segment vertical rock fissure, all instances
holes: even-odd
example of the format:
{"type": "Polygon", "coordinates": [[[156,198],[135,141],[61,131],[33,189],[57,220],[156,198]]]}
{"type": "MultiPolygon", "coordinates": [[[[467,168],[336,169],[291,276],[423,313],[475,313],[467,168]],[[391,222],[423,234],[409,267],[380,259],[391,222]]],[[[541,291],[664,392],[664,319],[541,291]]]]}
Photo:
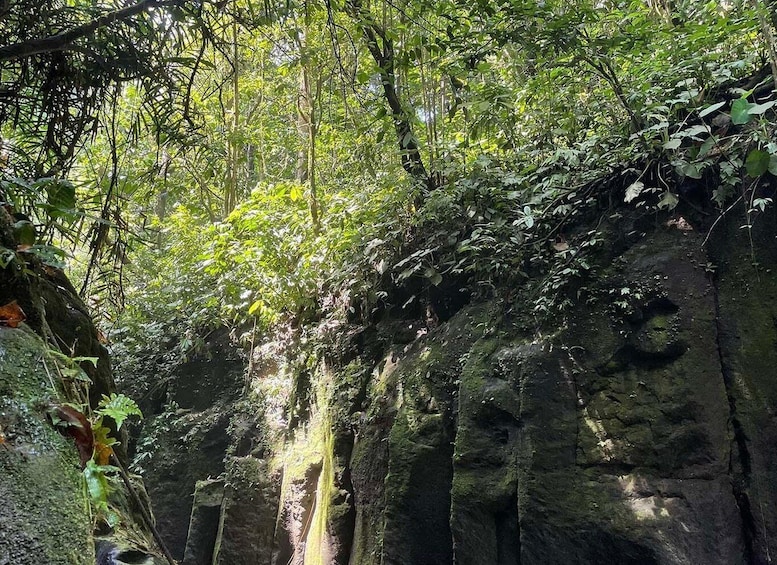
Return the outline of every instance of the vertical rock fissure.
{"type": "Polygon", "coordinates": [[[731,479],[733,492],[740,514],[746,562],[753,563],[756,528],[747,490],[751,475],[751,459],[747,444],[747,438],[741,422],[737,416],[736,401],[734,393],[734,375],[724,350],[722,340],[723,330],[721,318],[718,281],[714,278],[712,285],[714,298],[715,332],[716,346],[719,358],[720,368],[726,392],[729,409],[729,419],[733,431],[736,450],[732,449],[729,456],[729,467],[728,471],[731,479]],[[737,473],[737,464],[741,467],[737,473]]]}

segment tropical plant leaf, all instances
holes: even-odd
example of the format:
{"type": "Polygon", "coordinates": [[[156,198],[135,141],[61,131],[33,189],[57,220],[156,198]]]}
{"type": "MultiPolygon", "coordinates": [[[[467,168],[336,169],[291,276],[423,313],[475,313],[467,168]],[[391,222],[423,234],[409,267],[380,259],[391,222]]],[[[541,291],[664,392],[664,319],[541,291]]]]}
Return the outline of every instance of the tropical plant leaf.
{"type": "Polygon", "coordinates": [[[748,113],[752,115],[759,115],[764,114],[767,110],[771,108],[776,104],[777,104],[777,100],[771,101],[760,104],[753,104],[748,108],[748,113]]]}
{"type": "Polygon", "coordinates": [[[731,111],[731,115],[732,123],[736,125],[743,125],[748,123],[752,118],[750,110],[754,105],[749,102],[744,98],[740,98],[733,101],[731,111]]]}
{"type": "Polygon", "coordinates": [[[666,149],[671,150],[678,149],[681,145],[683,140],[679,139],[672,139],[663,144],[663,148],[666,149]]]}
{"type": "Polygon", "coordinates": [[[73,438],[80,457],[82,470],[92,458],[94,445],[94,437],[91,424],[84,414],[80,410],[73,406],[66,404],[52,404],[49,409],[48,414],[54,426],[64,435],[73,438]]]}
{"type": "Polygon", "coordinates": [[[747,173],[750,177],[757,177],[763,175],[769,169],[771,158],[770,154],[765,151],[758,149],[753,149],[748,155],[745,161],[745,166],[747,173]]]}
{"type": "Polygon", "coordinates": [[[120,429],[124,421],[129,417],[134,415],[142,418],[142,414],[135,401],[122,394],[111,393],[110,397],[103,395],[98,408],[95,412],[101,416],[110,416],[116,423],[117,429],[120,429]]]}
{"type": "Polygon", "coordinates": [[[699,117],[703,118],[719,109],[727,103],[723,101],[709,106],[703,110],[699,111],[699,117]]]}

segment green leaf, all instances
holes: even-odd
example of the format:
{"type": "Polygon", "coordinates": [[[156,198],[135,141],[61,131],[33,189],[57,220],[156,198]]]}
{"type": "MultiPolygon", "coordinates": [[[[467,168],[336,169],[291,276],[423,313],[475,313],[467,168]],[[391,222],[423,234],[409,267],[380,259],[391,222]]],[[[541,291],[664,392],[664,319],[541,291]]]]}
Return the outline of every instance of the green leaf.
{"type": "Polygon", "coordinates": [[[777,155],[771,155],[770,158],[768,170],[770,174],[774,175],[772,176],[777,176],[777,155]]]}
{"type": "Polygon", "coordinates": [[[703,142],[699,149],[698,156],[696,157],[700,159],[706,156],[709,152],[718,142],[715,136],[710,136],[703,142]]]}
{"type": "Polygon", "coordinates": [[[725,105],[725,101],[710,105],[699,113],[699,117],[703,118],[725,105]]]}
{"type": "Polygon", "coordinates": [[[19,245],[30,247],[35,244],[36,236],[36,230],[34,224],[27,220],[19,220],[13,224],[13,233],[19,245]]]}
{"type": "Polygon", "coordinates": [[[61,369],[62,376],[67,379],[70,379],[88,383],[92,382],[91,380],[84,372],[81,368],[66,368],[61,369]]]}
{"type": "Polygon", "coordinates": [[[698,165],[694,163],[686,163],[681,169],[681,173],[685,176],[691,178],[697,179],[701,179],[702,177],[701,171],[698,165]]]}
{"type": "Polygon", "coordinates": [[[369,82],[370,78],[370,74],[363,70],[361,69],[357,71],[356,76],[357,82],[361,84],[365,84],[369,82]]]}
{"type": "Polygon", "coordinates": [[[120,429],[124,421],[130,416],[136,415],[142,418],[142,414],[135,401],[121,394],[112,393],[110,397],[103,395],[98,408],[95,412],[101,416],[109,416],[115,421],[118,429],[120,429]]]}
{"type": "Polygon", "coordinates": [[[258,312],[260,312],[264,309],[264,305],[262,300],[258,300],[253,303],[250,306],[248,311],[250,315],[254,315],[258,312]]]}
{"type": "Polygon", "coordinates": [[[73,362],[79,363],[80,362],[86,362],[91,363],[96,369],[98,364],[99,359],[98,357],[94,357],[78,356],[79,357],[75,357],[71,358],[73,362]]]}
{"type": "Polygon", "coordinates": [[[111,487],[105,473],[118,471],[118,468],[108,465],[97,465],[92,458],[87,463],[82,473],[84,477],[91,504],[98,514],[102,515],[110,527],[116,527],[120,522],[120,516],[113,510],[109,507],[108,500],[111,491],[111,487]]]}
{"type": "Polygon", "coordinates": [[[764,113],[769,109],[773,107],[777,103],[777,99],[776,101],[771,101],[761,104],[752,104],[748,110],[748,113],[752,115],[760,115],[764,113]]]}
{"type": "Polygon", "coordinates": [[[664,193],[664,194],[658,204],[658,208],[670,210],[675,208],[680,200],[675,195],[668,191],[664,193]]]}
{"type": "Polygon", "coordinates": [[[706,134],[710,133],[710,128],[706,125],[697,124],[689,128],[678,133],[685,137],[690,137],[694,139],[700,140],[699,134],[706,134]]]}
{"type": "Polygon", "coordinates": [[[442,275],[439,272],[432,268],[427,268],[424,273],[425,277],[429,279],[431,283],[435,286],[439,286],[443,279],[442,275]]]}
{"type": "Polygon", "coordinates": [[[94,461],[90,459],[83,470],[83,474],[85,478],[90,499],[97,509],[107,509],[109,490],[109,485],[106,477],[105,472],[113,469],[113,467],[97,465],[94,461]]]}
{"type": "Polygon", "coordinates": [[[671,150],[678,149],[681,145],[683,140],[679,139],[672,139],[663,144],[663,148],[666,149],[671,150]]]}
{"type": "Polygon", "coordinates": [[[748,155],[745,162],[745,166],[747,173],[750,177],[757,177],[762,175],[769,169],[771,158],[768,152],[758,149],[753,149],[748,155]]]}
{"type": "Polygon", "coordinates": [[[750,103],[744,98],[739,98],[732,103],[731,114],[732,123],[736,125],[743,125],[748,123],[753,118],[749,111],[754,105],[750,103]]]}
{"type": "Polygon", "coordinates": [[[50,179],[45,185],[48,194],[47,203],[50,208],[49,212],[52,217],[58,217],[72,215],[72,211],[76,206],[76,195],[75,186],[71,183],[65,180],[50,179]]]}

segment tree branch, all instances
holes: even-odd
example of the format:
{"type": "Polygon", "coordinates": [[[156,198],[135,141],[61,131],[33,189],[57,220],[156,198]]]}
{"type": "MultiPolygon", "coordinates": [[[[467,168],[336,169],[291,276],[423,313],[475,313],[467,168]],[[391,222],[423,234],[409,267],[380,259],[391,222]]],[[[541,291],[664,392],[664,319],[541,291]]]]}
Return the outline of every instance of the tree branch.
{"type": "Polygon", "coordinates": [[[45,53],[66,50],[77,40],[91,35],[98,30],[114,23],[128,19],[152,8],[177,4],[177,0],[143,0],[128,7],[110,12],[98,17],[87,23],[75,27],[67,31],[44,38],[31,40],[6,46],[0,48],[0,62],[10,61],[45,53]]]}

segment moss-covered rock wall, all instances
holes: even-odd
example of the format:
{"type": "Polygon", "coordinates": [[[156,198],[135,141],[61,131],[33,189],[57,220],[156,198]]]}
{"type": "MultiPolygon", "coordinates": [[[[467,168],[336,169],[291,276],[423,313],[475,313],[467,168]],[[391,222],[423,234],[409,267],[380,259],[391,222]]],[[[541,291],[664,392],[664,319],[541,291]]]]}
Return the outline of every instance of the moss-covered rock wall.
{"type": "MultiPolygon", "coordinates": [[[[257,474],[239,500],[255,507],[230,512],[230,486],[220,485],[220,529],[252,538],[249,563],[475,565],[574,563],[591,564],[767,564],[776,550],[777,500],[775,403],[777,399],[777,253],[774,249],[775,225],[765,218],[749,237],[734,224],[722,223],[705,249],[704,236],[684,223],[659,224],[634,243],[606,259],[558,324],[535,327],[522,312],[533,305],[492,300],[467,306],[444,323],[386,319],[367,328],[343,324],[325,334],[334,338],[302,371],[275,364],[252,384],[257,395],[287,390],[288,410],[273,420],[265,404],[264,436],[268,447],[252,454],[262,465],[240,461],[257,474]],[[275,520],[274,533],[269,535],[267,517],[275,520]],[[307,400],[304,411],[296,404],[302,395],[307,400]]],[[[209,494],[191,515],[214,514],[209,494]]],[[[211,554],[186,563],[207,563],[211,554]]]]}
{"type": "Polygon", "coordinates": [[[81,478],[78,456],[73,445],[56,431],[46,419],[46,409],[54,394],[49,375],[57,370],[56,363],[48,353],[48,346],[29,329],[0,328],[0,433],[4,440],[0,445],[0,556],[0,563],[19,565],[84,565],[94,563],[94,548],[91,535],[91,521],[88,502],[81,478]]]}
{"type": "MultiPolygon", "coordinates": [[[[0,270],[0,307],[15,302],[25,321],[0,319],[0,565],[71,565],[132,563],[150,565],[164,562],[152,538],[146,515],[150,512],[142,482],[136,477],[126,477],[134,486],[135,496],[121,486],[117,476],[107,500],[116,519],[110,524],[91,507],[76,445],[58,432],[49,414],[62,404],[71,403],[75,409],[87,413],[96,406],[102,396],[115,392],[110,360],[87,309],[62,271],[49,265],[17,246],[6,207],[0,207],[0,248],[15,251],[12,260],[0,270]],[[75,362],[71,357],[89,357],[97,362],[75,362]]],[[[124,428],[119,433],[114,429],[111,436],[122,440],[113,448],[120,460],[125,458],[124,428]]],[[[81,445],[88,449],[85,439],[81,445]]]]}

